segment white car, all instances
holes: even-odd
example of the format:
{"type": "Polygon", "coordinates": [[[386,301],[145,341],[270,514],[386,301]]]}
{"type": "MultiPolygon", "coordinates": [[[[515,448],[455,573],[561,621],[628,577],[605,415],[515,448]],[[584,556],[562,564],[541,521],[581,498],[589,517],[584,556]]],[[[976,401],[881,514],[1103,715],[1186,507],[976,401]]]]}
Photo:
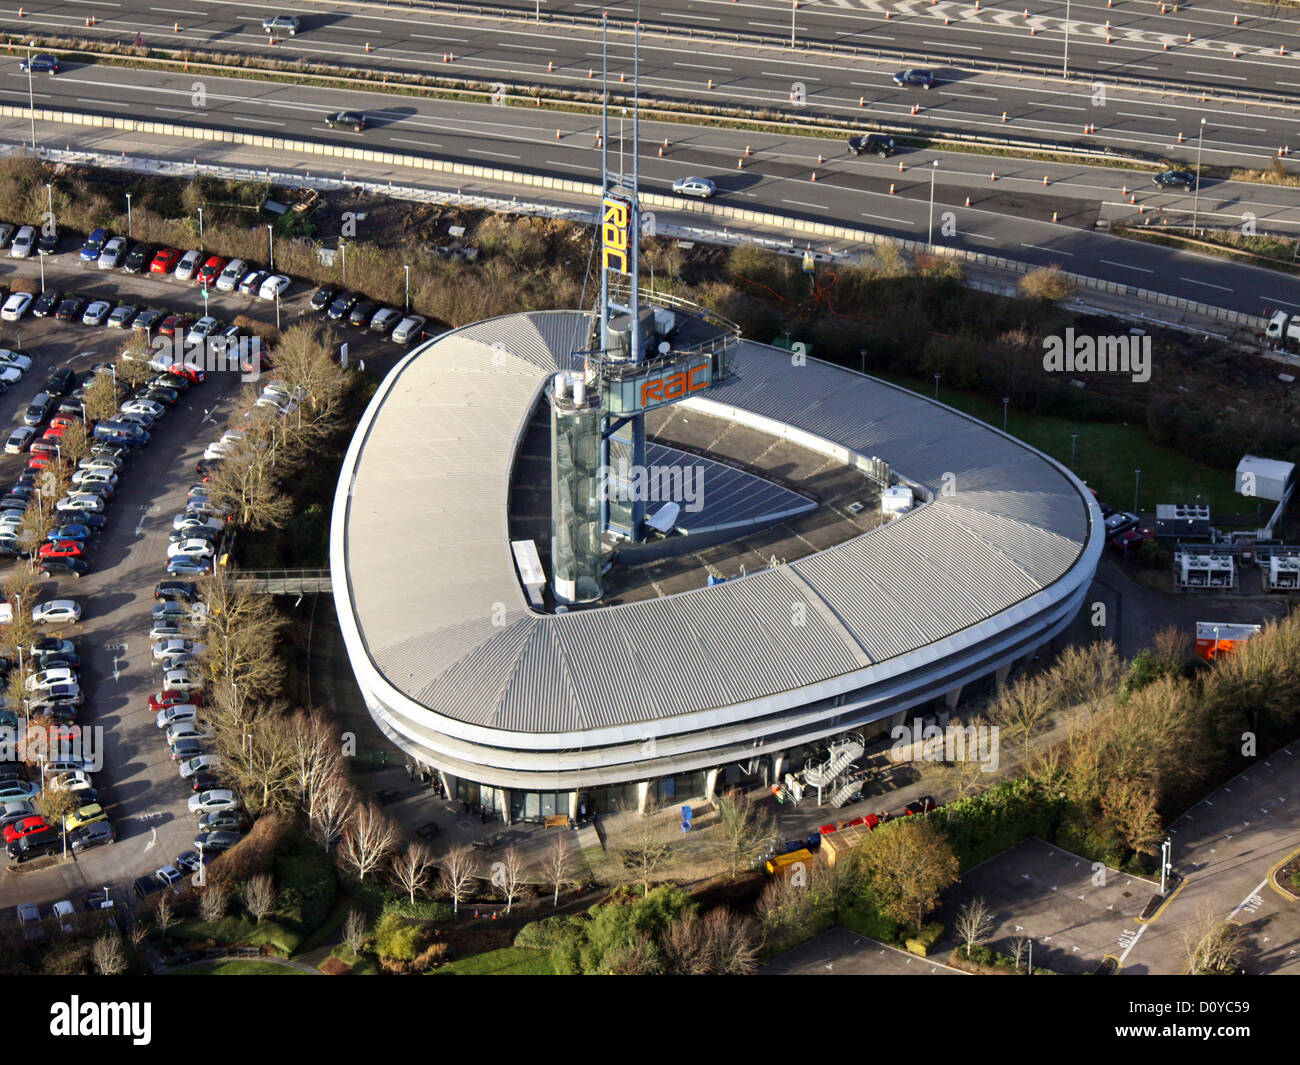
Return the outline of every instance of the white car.
{"type": "Polygon", "coordinates": [[[26,678],[25,690],[31,692],[41,689],[47,689],[55,685],[76,683],[78,679],[75,671],[67,667],[56,667],[36,672],[26,678]]]}
{"type": "Polygon", "coordinates": [[[203,316],[196,321],[188,331],[185,337],[185,343],[192,346],[203,343],[219,326],[218,320],[211,316],[203,316]]]}
{"type": "Polygon", "coordinates": [[[97,260],[98,269],[112,269],[118,266],[128,243],[126,237],[114,236],[106,243],[97,260]]]}
{"type": "Polygon", "coordinates": [[[58,500],[55,508],[59,511],[74,511],[79,510],[94,513],[102,513],[105,508],[104,500],[100,496],[89,493],[72,493],[58,500]]]}
{"type": "Polygon", "coordinates": [[[55,791],[75,792],[93,789],[93,781],[89,773],[83,770],[75,770],[56,774],[47,778],[47,787],[55,791]]]}
{"type": "Polygon", "coordinates": [[[180,668],[165,671],[162,680],[162,686],[164,690],[174,690],[184,692],[191,692],[201,690],[203,686],[202,679],[188,670],[180,668]]]}
{"type": "Polygon", "coordinates": [[[19,454],[26,450],[36,432],[34,428],[27,426],[19,426],[11,433],[6,442],[4,450],[9,454],[19,454]]]}
{"type": "Polygon", "coordinates": [[[34,299],[33,294],[22,292],[13,292],[0,309],[0,319],[11,322],[15,322],[21,319],[28,311],[34,299]]]}
{"type": "Polygon", "coordinates": [[[211,558],[215,553],[214,545],[206,540],[191,538],[168,544],[167,558],[171,559],[178,556],[184,556],[192,558],[211,558]]]}
{"type": "Polygon", "coordinates": [[[23,373],[16,367],[8,366],[2,366],[0,369],[0,382],[7,386],[14,384],[20,381],[23,373]]]}
{"type": "Polygon", "coordinates": [[[19,352],[6,349],[0,349],[0,365],[16,369],[21,373],[26,373],[33,367],[33,361],[31,357],[19,352]]]}
{"type": "Polygon", "coordinates": [[[216,517],[205,517],[187,513],[175,516],[173,520],[173,531],[177,531],[189,529],[203,529],[218,532],[224,528],[224,523],[216,517]]]}
{"type": "Polygon", "coordinates": [[[174,638],[184,638],[189,634],[182,624],[181,619],[177,617],[154,619],[149,634],[150,640],[162,640],[174,638]]]}
{"type": "Polygon", "coordinates": [[[230,789],[212,789],[191,796],[188,801],[188,808],[191,813],[204,813],[222,810],[232,810],[240,808],[242,804],[240,798],[230,789]]]}
{"type": "Polygon", "coordinates": [[[197,756],[179,763],[178,770],[182,778],[188,778],[203,770],[216,770],[221,768],[223,763],[219,755],[209,754],[197,756]]]}
{"type": "Polygon", "coordinates": [[[34,607],[31,614],[34,623],[43,624],[75,623],[81,620],[82,610],[80,604],[73,600],[61,599],[43,602],[34,607]]]}
{"type": "Polygon", "coordinates": [[[205,741],[213,738],[213,734],[203,729],[191,715],[188,719],[178,720],[167,727],[165,734],[166,742],[170,746],[183,739],[191,739],[205,741]]]}
{"type": "Polygon", "coordinates": [[[18,510],[7,510],[0,513],[0,531],[10,531],[18,529],[22,525],[25,520],[25,512],[18,510]]]}
{"type": "Polygon", "coordinates": [[[10,255],[15,258],[25,258],[30,257],[35,247],[37,237],[35,227],[28,225],[20,227],[14,239],[10,251],[10,255]]]}
{"type": "Polygon", "coordinates": [[[391,335],[392,341],[401,344],[407,344],[421,332],[426,323],[426,319],[419,315],[411,315],[403,318],[394,329],[391,335]]]}
{"type": "Polygon", "coordinates": [[[112,489],[116,488],[119,480],[118,475],[111,470],[95,469],[83,470],[75,471],[72,477],[72,483],[76,485],[105,485],[112,489]]]}
{"type": "Polygon", "coordinates": [[[219,291],[234,291],[237,287],[239,282],[249,270],[247,263],[239,258],[229,261],[218,277],[215,286],[219,291]]]}
{"type": "Polygon", "coordinates": [[[257,293],[259,299],[269,301],[283,297],[290,283],[290,278],[284,275],[272,275],[263,281],[257,293]]]}
{"type": "Polygon", "coordinates": [[[197,710],[194,704],[176,704],[158,711],[156,717],[156,727],[161,728],[166,728],[170,731],[172,727],[195,720],[197,710]]]}
{"type": "Polygon", "coordinates": [[[179,280],[188,281],[192,280],[203,259],[203,253],[198,250],[187,251],[181,258],[172,274],[179,280]]]}
{"type": "Polygon", "coordinates": [[[166,411],[166,406],[156,401],[145,399],[131,399],[123,403],[120,408],[121,413],[136,414],[143,414],[155,420],[161,417],[166,411]]]}
{"type": "MultiPolygon", "coordinates": [[[[205,649],[204,645],[185,638],[172,638],[164,640],[160,640],[152,645],[152,657],[156,660],[161,660],[169,656],[178,655],[196,655],[202,653],[205,649]]],[[[174,684],[164,682],[166,688],[176,688],[174,684]]]]}
{"type": "Polygon", "coordinates": [[[60,930],[65,934],[73,934],[76,930],[76,912],[75,908],[70,900],[61,900],[54,903],[52,907],[52,917],[58,920],[60,930]]]}

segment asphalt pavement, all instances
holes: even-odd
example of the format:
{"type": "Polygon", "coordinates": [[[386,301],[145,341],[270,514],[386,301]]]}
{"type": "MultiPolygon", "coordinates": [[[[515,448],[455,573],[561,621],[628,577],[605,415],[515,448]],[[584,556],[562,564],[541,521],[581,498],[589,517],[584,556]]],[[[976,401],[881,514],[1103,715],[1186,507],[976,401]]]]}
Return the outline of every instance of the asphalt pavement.
{"type": "MultiPolygon", "coordinates": [[[[1028,5],[925,4],[923,0],[822,0],[798,5],[797,15],[825,28],[788,48],[789,4],[694,0],[643,10],[643,19],[671,15],[675,27],[642,36],[640,82],[646,96],[720,107],[757,106],[798,118],[811,110],[840,119],[965,134],[1084,144],[1125,153],[1151,153],[1191,165],[1199,151],[1205,163],[1266,167],[1274,151],[1300,145],[1300,41],[1290,25],[1281,30],[1254,5],[1230,36],[1231,15],[1206,9],[1160,17],[1156,5],[1120,0],[1112,10],[1095,1],[1072,6],[1071,78],[1064,81],[1063,6],[1060,2],[1028,5]],[[1097,68],[1157,79],[1149,91],[1108,84],[1103,92],[1084,68],[1098,47],[1106,58],[1097,68]],[[939,79],[933,90],[897,87],[891,78],[902,66],[931,66],[939,79]],[[1107,19],[1144,36],[1156,31],[1158,40],[1097,45],[1096,32],[1107,19]],[[1293,105],[1221,98],[1225,91],[1294,94],[1293,105]],[[824,51],[831,40],[856,47],[875,46],[885,54],[852,56],[824,51]],[[1236,35],[1251,47],[1234,60],[1215,58],[1236,35]],[[1193,42],[1162,50],[1174,27],[1193,34],[1193,42]],[[765,46],[726,38],[729,31],[765,34],[765,46]],[[768,31],[774,10],[784,13],[787,32],[768,31]],[[898,13],[890,19],[859,4],[885,7],[898,13]]],[[[302,30],[271,45],[260,22],[277,9],[250,3],[207,3],[185,9],[137,0],[72,0],[0,14],[0,30],[15,35],[70,35],[130,45],[139,37],[148,47],[211,50],[426,74],[489,83],[591,92],[599,78],[602,51],[595,4],[540,6],[544,14],[587,13],[588,22],[477,17],[444,5],[323,4],[316,12],[297,8],[302,30]]],[[[610,68],[617,90],[628,91],[633,74],[628,4],[610,10],[610,68]]]]}

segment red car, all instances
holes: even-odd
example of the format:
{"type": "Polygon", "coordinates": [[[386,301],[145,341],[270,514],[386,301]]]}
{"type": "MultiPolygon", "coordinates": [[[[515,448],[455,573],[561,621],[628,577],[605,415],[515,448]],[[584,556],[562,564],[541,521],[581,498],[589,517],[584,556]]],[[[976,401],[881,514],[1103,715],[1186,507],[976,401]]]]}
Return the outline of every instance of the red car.
{"type": "Polygon", "coordinates": [[[55,416],[49,423],[51,428],[69,428],[79,423],[82,420],[74,415],[64,413],[55,416]]]}
{"type": "Polygon", "coordinates": [[[1113,537],[1108,541],[1111,549],[1122,555],[1132,548],[1139,548],[1143,543],[1156,540],[1154,532],[1150,529],[1132,528],[1113,537]]]}
{"type": "Polygon", "coordinates": [[[204,371],[197,366],[189,363],[172,364],[167,373],[182,377],[192,384],[198,384],[203,382],[206,376],[204,371]]]}
{"type": "Polygon", "coordinates": [[[39,556],[43,558],[80,558],[83,553],[83,546],[80,541],[70,540],[60,540],[62,541],[47,542],[41,545],[39,551],[39,556]]]}
{"type": "Polygon", "coordinates": [[[182,254],[179,250],[171,248],[164,248],[157,252],[150,265],[149,272],[159,274],[172,274],[182,254]]]}
{"type": "Polygon", "coordinates": [[[196,706],[203,706],[203,698],[201,694],[196,692],[188,693],[175,690],[159,691],[149,698],[149,710],[156,712],[177,705],[190,704],[196,706]]]}
{"type": "Polygon", "coordinates": [[[51,425],[42,435],[41,439],[48,441],[56,441],[64,436],[68,427],[67,425],[51,425]]]}
{"type": "Polygon", "coordinates": [[[937,808],[937,804],[935,800],[932,796],[925,796],[920,799],[908,803],[904,808],[904,812],[905,816],[912,816],[931,812],[937,808]]]}
{"type": "Polygon", "coordinates": [[[19,822],[5,826],[3,833],[5,843],[13,842],[20,838],[33,832],[39,831],[50,827],[43,816],[30,816],[19,822]]]}
{"type": "Polygon", "coordinates": [[[218,256],[212,256],[201,266],[196,276],[196,280],[200,285],[205,287],[214,284],[220,274],[227,264],[227,260],[218,256]]]}
{"type": "Polygon", "coordinates": [[[164,318],[158,330],[161,335],[171,337],[179,334],[183,336],[193,323],[193,319],[189,315],[173,314],[164,318]]]}
{"type": "Polygon", "coordinates": [[[37,453],[32,455],[28,460],[27,467],[30,470],[39,470],[57,464],[57,456],[37,453]]]}

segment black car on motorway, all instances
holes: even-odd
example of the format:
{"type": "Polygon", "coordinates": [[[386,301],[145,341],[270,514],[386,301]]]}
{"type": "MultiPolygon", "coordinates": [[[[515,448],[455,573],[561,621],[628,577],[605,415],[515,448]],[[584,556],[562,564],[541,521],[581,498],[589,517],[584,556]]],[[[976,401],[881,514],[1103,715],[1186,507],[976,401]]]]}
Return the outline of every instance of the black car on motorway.
{"type": "Polygon", "coordinates": [[[936,78],[932,70],[918,68],[910,68],[894,74],[892,79],[897,86],[904,87],[918,86],[928,90],[934,86],[936,78]]]}
{"type": "Polygon", "coordinates": [[[850,136],[848,140],[847,149],[850,154],[857,156],[864,154],[874,154],[883,158],[893,155],[895,151],[895,144],[892,136],[885,134],[872,133],[863,135],[850,136]]]}
{"type": "Polygon", "coordinates": [[[354,132],[362,132],[366,127],[366,117],[364,112],[350,111],[341,111],[325,116],[325,122],[330,129],[344,129],[354,132]]]}
{"type": "Polygon", "coordinates": [[[1196,174],[1186,171],[1168,170],[1153,176],[1153,183],[1157,186],[1164,189],[1182,189],[1188,191],[1196,190],[1197,184],[1196,174]]]}

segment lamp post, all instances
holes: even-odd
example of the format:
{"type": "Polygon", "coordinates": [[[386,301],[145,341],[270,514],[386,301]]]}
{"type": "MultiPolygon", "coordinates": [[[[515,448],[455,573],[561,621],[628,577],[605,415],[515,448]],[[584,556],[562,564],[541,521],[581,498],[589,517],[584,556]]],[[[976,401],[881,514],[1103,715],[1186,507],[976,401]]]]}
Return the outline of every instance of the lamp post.
{"type": "Polygon", "coordinates": [[[200,251],[202,250],[203,244],[203,207],[197,207],[198,225],[198,231],[200,251]]]}
{"type": "Polygon", "coordinates": [[[1135,483],[1134,498],[1133,513],[1137,515],[1138,511],[1139,488],[1141,468],[1135,468],[1135,483]]]}
{"type": "Polygon", "coordinates": [[[29,95],[29,113],[31,124],[31,140],[33,155],[37,153],[35,126],[34,93],[32,78],[32,41],[27,44],[27,71],[29,95]]]}
{"type": "Polygon", "coordinates": [[[934,375],[935,385],[935,399],[938,400],[939,394],[939,386],[941,375],[937,371],[934,375]]]}
{"type": "Polygon", "coordinates": [[[267,223],[268,237],[268,269],[273,271],[274,267],[273,254],[273,223],[267,223]]]}
{"type": "Polygon", "coordinates": [[[403,268],[405,277],[405,309],[408,314],[410,309],[409,288],[409,265],[404,264],[403,268]]]}
{"type": "Polygon", "coordinates": [[[939,160],[935,159],[932,165],[930,187],[929,216],[927,250],[932,253],[933,249],[933,225],[935,182],[939,160]]]}
{"type": "Polygon", "coordinates": [[[798,5],[797,0],[792,0],[791,19],[791,33],[790,46],[791,50],[795,50],[796,26],[796,14],[798,5]]]}
{"type": "Polygon", "coordinates": [[[132,195],[129,191],[125,193],[128,217],[127,234],[128,238],[130,238],[132,234],[132,209],[131,205],[132,195]]]}
{"type": "Polygon", "coordinates": [[[340,284],[345,284],[346,270],[346,242],[340,239],[339,246],[341,262],[340,284]]]}
{"type": "Polygon", "coordinates": [[[198,861],[198,874],[196,880],[196,885],[200,887],[205,886],[205,877],[204,842],[195,841],[199,856],[198,861]]]}
{"type": "Polygon", "coordinates": [[[1002,400],[1004,410],[1003,429],[1005,433],[1007,431],[1008,417],[1008,410],[1010,399],[1008,396],[1004,396],[1002,400]]]}
{"type": "Polygon", "coordinates": [[[1195,175],[1194,196],[1193,237],[1197,236],[1198,228],[1199,196],[1199,189],[1203,135],[1206,123],[1206,119],[1202,116],[1200,120],[1198,132],[1197,159],[1195,175]]]}
{"type": "Polygon", "coordinates": [[[1065,38],[1063,58],[1063,79],[1068,80],[1068,54],[1070,23],[1070,0],[1066,0],[1065,34],[1065,38]]]}
{"type": "Polygon", "coordinates": [[[1076,447],[1077,439],[1079,435],[1076,431],[1076,433],[1071,433],[1071,457],[1070,464],[1072,471],[1075,465],[1076,447]]]}

